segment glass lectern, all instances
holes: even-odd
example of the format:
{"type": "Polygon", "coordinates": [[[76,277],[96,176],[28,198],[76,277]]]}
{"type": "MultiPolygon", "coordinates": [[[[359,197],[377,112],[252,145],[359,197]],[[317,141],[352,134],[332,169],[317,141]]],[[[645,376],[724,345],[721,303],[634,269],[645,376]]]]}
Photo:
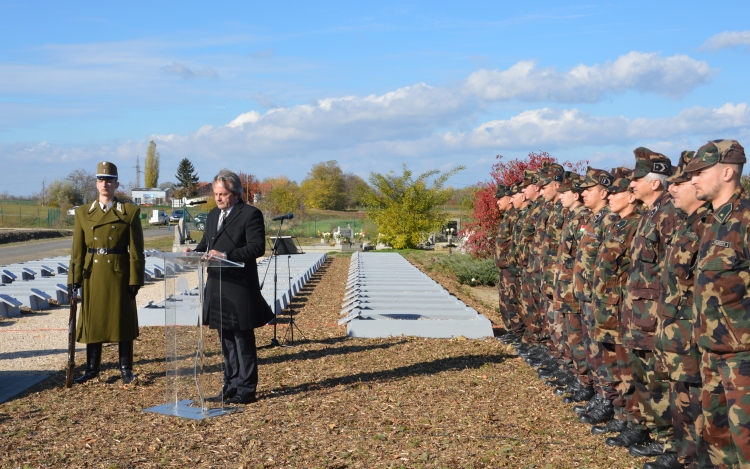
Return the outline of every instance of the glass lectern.
{"type": "Polygon", "coordinates": [[[227,268],[244,267],[244,264],[217,258],[204,259],[203,253],[186,252],[182,253],[157,253],[153,255],[163,260],[165,299],[164,305],[165,321],[166,403],[143,411],[199,420],[231,413],[239,409],[224,406],[224,402],[208,403],[206,397],[222,393],[224,365],[220,342],[221,325],[209,333],[208,327],[203,325],[203,305],[208,268],[212,270],[212,279],[219,279],[211,286],[221,289],[221,272],[227,268]],[[204,346],[211,341],[210,353],[204,350],[204,346]]]}

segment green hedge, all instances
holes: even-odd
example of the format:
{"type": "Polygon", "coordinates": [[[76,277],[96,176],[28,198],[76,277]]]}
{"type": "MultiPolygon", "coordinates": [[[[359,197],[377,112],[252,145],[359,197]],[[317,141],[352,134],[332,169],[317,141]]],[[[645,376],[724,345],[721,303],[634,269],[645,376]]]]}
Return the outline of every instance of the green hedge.
{"type": "Polygon", "coordinates": [[[441,258],[436,262],[440,267],[455,274],[460,283],[473,286],[480,285],[495,286],[498,281],[498,272],[493,259],[476,259],[466,255],[453,255],[441,258]]]}

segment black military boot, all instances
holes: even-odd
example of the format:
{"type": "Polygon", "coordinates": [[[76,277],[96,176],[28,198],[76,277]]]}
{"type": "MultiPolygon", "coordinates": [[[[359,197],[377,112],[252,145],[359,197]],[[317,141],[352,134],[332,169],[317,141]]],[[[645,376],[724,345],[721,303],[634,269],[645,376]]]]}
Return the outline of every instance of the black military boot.
{"type": "Polygon", "coordinates": [[[645,442],[642,444],[634,444],[630,446],[629,451],[630,455],[635,457],[652,456],[658,456],[664,454],[664,445],[655,441],[645,442]]]}
{"type": "Polygon", "coordinates": [[[595,406],[599,405],[604,397],[597,393],[590,401],[583,405],[577,405],[572,407],[573,412],[580,415],[587,413],[593,410],[595,406]]]}
{"type": "Polygon", "coordinates": [[[132,371],[133,365],[133,341],[125,341],[123,342],[119,342],[119,362],[122,379],[125,384],[130,384],[135,380],[135,376],[132,371]]]}
{"type": "Polygon", "coordinates": [[[591,386],[582,387],[570,396],[563,398],[562,402],[566,404],[570,404],[576,402],[580,402],[589,401],[596,395],[594,388],[591,386]]]}
{"type": "Polygon", "coordinates": [[[574,393],[583,387],[579,380],[576,376],[567,386],[562,386],[555,388],[554,393],[557,396],[564,396],[565,394],[569,394],[574,393]]]}
{"type": "Polygon", "coordinates": [[[591,432],[592,434],[597,435],[609,433],[617,433],[621,432],[627,428],[627,422],[615,419],[610,419],[605,425],[601,426],[596,426],[592,427],[591,432]]]}
{"type": "Polygon", "coordinates": [[[579,415],[579,421],[586,424],[594,425],[607,422],[614,417],[614,408],[612,402],[608,399],[602,399],[593,409],[588,412],[579,415]]]}
{"type": "Polygon", "coordinates": [[[74,378],[74,383],[79,384],[84,383],[99,376],[101,361],[102,343],[95,343],[93,344],[87,344],[86,349],[87,362],[85,374],[75,379],[74,378]]]}
{"type": "Polygon", "coordinates": [[[655,461],[644,464],[643,469],[684,469],[685,465],[680,463],[675,453],[663,453],[655,461]]]}
{"type": "Polygon", "coordinates": [[[554,387],[566,386],[572,382],[576,378],[572,374],[567,372],[563,370],[558,370],[552,378],[546,382],[547,386],[554,387]]]}
{"type": "Polygon", "coordinates": [[[649,441],[649,430],[636,430],[626,427],[617,437],[610,437],[605,440],[605,443],[609,446],[616,446],[628,448],[634,444],[640,444],[649,441]]]}

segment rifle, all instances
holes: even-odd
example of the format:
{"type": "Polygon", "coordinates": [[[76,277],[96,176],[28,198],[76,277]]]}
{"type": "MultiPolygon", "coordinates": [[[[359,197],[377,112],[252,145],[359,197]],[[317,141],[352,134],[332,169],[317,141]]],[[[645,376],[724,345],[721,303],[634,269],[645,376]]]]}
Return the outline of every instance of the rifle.
{"type": "Polygon", "coordinates": [[[75,338],[76,328],[77,304],[76,297],[77,289],[75,285],[69,291],[70,314],[69,319],[68,344],[68,362],[66,376],[66,388],[72,387],[73,383],[73,376],[75,365],[75,346],[76,342],[75,338]]]}

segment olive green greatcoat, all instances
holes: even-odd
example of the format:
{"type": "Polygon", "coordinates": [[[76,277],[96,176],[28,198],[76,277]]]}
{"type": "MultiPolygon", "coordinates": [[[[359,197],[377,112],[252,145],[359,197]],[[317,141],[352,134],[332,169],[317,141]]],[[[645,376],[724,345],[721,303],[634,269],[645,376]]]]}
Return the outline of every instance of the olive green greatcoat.
{"type": "Polygon", "coordinates": [[[140,218],[140,209],[132,204],[119,202],[115,199],[110,209],[104,212],[97,201],[89,205],[79,207],[76,211],[73,244],[68,277],[68,284],[83,284],[83,301],[80,307],[76,340],[82,343],[116,342],[133,340],[139,336],[136,303],[129,293],[129,285],[144,285],[145,266],[143,234],[140,218]],[[94,254],[88,252],[88,248],[124,248],[126,252],[119,254],[94,254]]]}

